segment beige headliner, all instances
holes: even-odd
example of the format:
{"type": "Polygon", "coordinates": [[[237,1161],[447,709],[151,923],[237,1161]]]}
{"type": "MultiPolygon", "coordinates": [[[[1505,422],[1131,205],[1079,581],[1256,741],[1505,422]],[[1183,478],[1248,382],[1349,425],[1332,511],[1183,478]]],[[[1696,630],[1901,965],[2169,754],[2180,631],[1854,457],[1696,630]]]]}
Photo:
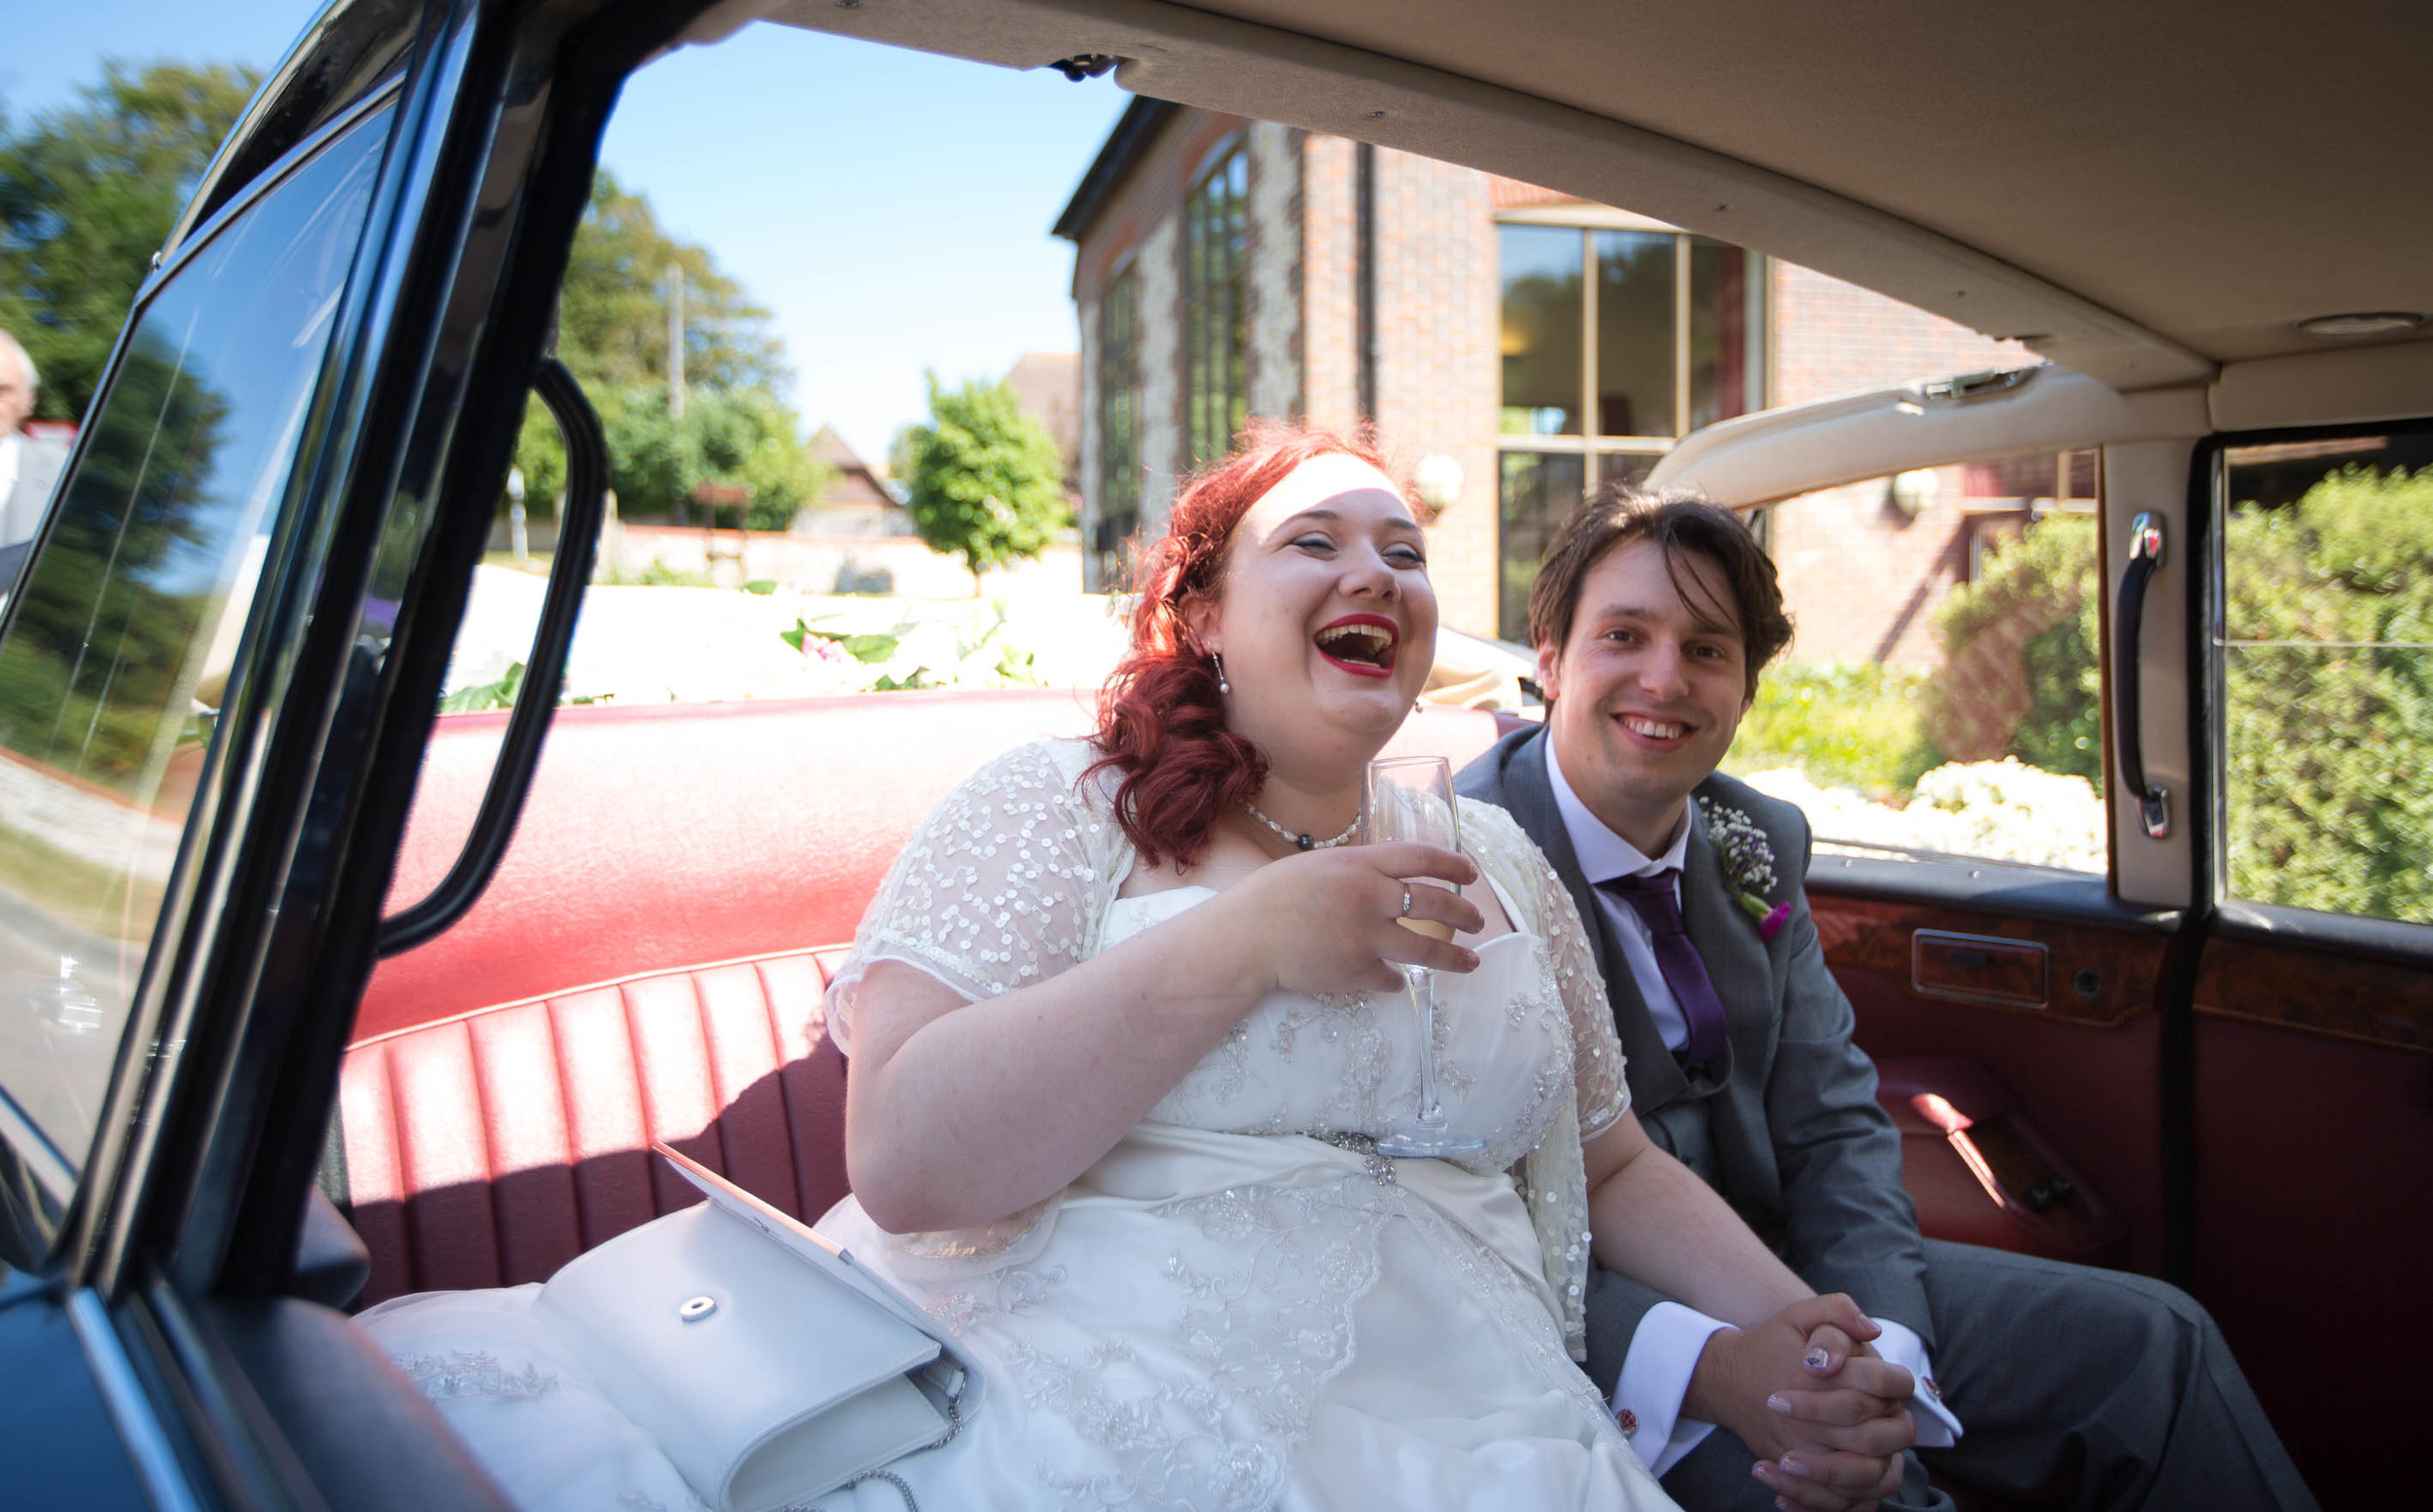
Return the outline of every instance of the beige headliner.
{"type": "Polygon", "coordinates": [[[1350,134],[1519,176],[1749,244],[1874,288],[1998,336],[2022,337],[2055,359],[2127,389],[2208,379],[2219,363],[2325,347],[2289,327],[2309,314],[2365,309],[2433,310],[2433,113],[2423,109],[2433,4],[2353,0],[2159,0],[1965,5],[1937,0],[1216,0],[1191,7],[1143,0],[778,0],[771,18],[1018,67],[1090,51],[1128,58],[1119,80],[1144,93],[1350,134]]]}

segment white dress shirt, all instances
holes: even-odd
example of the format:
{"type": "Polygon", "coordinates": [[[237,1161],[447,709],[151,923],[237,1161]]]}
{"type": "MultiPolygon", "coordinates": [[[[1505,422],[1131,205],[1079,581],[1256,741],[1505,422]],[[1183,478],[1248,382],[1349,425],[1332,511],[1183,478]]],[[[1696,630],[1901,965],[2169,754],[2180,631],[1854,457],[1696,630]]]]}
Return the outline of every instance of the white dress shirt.
{"type": "MultiPolygon", "coordinates": [[[[1711,1335],[1729,1326],[1683,1304],[1664,1300],[1642,1315],[1611,1401],[1618,1422],[1652,1473],[1661,1477],[1704,1440],[1716,1424],[1683,1416],[1682,1407],[1698,1360],[1711,1335]]],[[[1549,783],[1560,817],[1584,877],[1591,883],[1683,868],[1691,832],[1687,804],[1666,851],[1652,859],[1598,819],[1569,785],[1549,740],[1543,742],[1549,783]]],[[[1620,948],[1624,963],[1668,1049],[1678,1053],[1689,1046],[1688,1024],[1654,957],[1651,932],[1636,909],[1599,888],[1594,895],[1620,948]]],[[[1871,1344],[1878,1355],[1906,1369],[1921,1385],[1911,1401],[1919,1447],[1947,1447],[1959,1437],[1961,1425],[1933,1390],[1931,1363],[1922,1342],[1910,1328],[1891,1320],[1874,1318],[1884,1333],[1871,1344]]]]}

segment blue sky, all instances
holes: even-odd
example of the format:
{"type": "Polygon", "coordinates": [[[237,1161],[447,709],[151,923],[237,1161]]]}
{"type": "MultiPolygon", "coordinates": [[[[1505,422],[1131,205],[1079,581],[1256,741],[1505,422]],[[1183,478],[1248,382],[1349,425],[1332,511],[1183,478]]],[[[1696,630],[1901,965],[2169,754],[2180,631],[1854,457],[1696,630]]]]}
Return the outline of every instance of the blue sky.
{"type": "MultiPolygon", "coordinates": [[[[1019,73],[756,23],[715,48],[688,49],[654,63],[628,82],[601,157],[627,187],[647,194],[670,232],[704,245],[774,316],[797,377],[793,398],[808,426],[827,421],[876,462],[896,426],[924,417],[924,368],[949,380],[999,377],[1024,351],[1073,351],[1078,343],[1070,297],[1071,247],[1046,232],[1128,98],[1105,79],[1074,85],[1050,72],[1019,73]]],[[[241,62],[268,69],[315,10],[309,0],[82,0],[72,6],[16,7],[0,50],[0,103],[13,123],[72,100],[76,86],[97,80],[102,58],[241,62]]]]}

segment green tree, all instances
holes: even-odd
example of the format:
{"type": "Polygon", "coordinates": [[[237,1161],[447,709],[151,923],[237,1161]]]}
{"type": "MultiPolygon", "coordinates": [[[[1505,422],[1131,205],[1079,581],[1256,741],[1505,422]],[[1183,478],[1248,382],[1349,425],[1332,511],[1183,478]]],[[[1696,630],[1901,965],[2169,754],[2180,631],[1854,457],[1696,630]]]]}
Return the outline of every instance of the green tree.
{"type": "MultiPolygon", "coordinates": [[[[582,384],[602,421],[621,514],[634,518],[685,517],[694,488],[706,483],[748,489],[747,522],[754,529],[783,529],[799,508],[823,492],[833,474],[801,444],[797,416],[779,395],[788,377],[766,310],[748,302],[738,284],[719,271],[707,250],[667,235],[644,197],[627,191],[600,171],[571,249],[561,295],[557,354],[582,384]],[[668,270],[683,269],[686,405],[681,420],[671,415],[667,393],[668,270]]],[[[515,457],[527,483],[527,508],[554,497],[564,487],[565,464],[555,425],[541,405],[527,403],[515,457]]]]}
{"type": "Polygon", "coordinates": [[[42,373],[39,416],[76,421],[85,414],[141,280],[215,151],[230,132],[259,79],[251,70],[234,66],[158,63],[137,71],[107,61],[100,84],[81,87],[79,103],[38,115],[20,130],[0,118],[0,325],[20,340],[42,373]]]}
{"type": "Polygon", "coordinates": [[[973,381],[951,393],[942,389],[933,372],[926,377],[931,423],[914,427],[905,439],[907,508],[917,532],[933,551],[960,553],[974,575],[1014,559],[1035,558],[1071,520],[1062,482],[1062,458],[1056,444],[1040,424],[1023,413],[1012,390],[1004,384],[973,381]]]}
{"type": "Polygon", "coordinates": [[[719,270],[708,249],[672,237],[660,228],[650,204],[603,170],[598,174],[565,269],[559,313],[558,356],[586,386],[625,386],[668,380],[669,271],[680,268],[684,274],[684,375],[689,387],[781,389],[788,378],[780,344],[769,330],[770,311],[748,301],[740,284],[719,270]]]}
{"type": "Polygon", "coordinates": [[[746,522],[754,529],[783,529],[800,508],[825,489],[832,471],[811,456],[796,436],[794,414],[764,390],[717,389],[691,394],[681,419],[671,416],[663,390],[627,386],[597,397],[608,442],[612,486],[617,489],[622,510],[638,515],[677,514],[700,485],[741,487],[747,491],[746,522]]]}

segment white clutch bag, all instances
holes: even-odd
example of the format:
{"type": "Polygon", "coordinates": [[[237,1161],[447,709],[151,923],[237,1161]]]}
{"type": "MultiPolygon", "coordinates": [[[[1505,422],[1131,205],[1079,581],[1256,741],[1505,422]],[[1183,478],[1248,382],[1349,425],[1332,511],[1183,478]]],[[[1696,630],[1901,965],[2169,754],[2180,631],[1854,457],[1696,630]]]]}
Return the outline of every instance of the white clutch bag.
{"type": "Polygon", "coordinates": [[[929,1332],[922,1314],[829,1241],[677,1152],[654,1146],[710,1200],[628,1232],[567,1263],[541,1290],[534,1314],[582,1361],[605,1397],[656,1441],[698,1495],[720,1512],[766,1512],[814,1499],[906,1455],[945,1443],[978,1405],[978,1378],[969,1360],[929,1332]]]}

